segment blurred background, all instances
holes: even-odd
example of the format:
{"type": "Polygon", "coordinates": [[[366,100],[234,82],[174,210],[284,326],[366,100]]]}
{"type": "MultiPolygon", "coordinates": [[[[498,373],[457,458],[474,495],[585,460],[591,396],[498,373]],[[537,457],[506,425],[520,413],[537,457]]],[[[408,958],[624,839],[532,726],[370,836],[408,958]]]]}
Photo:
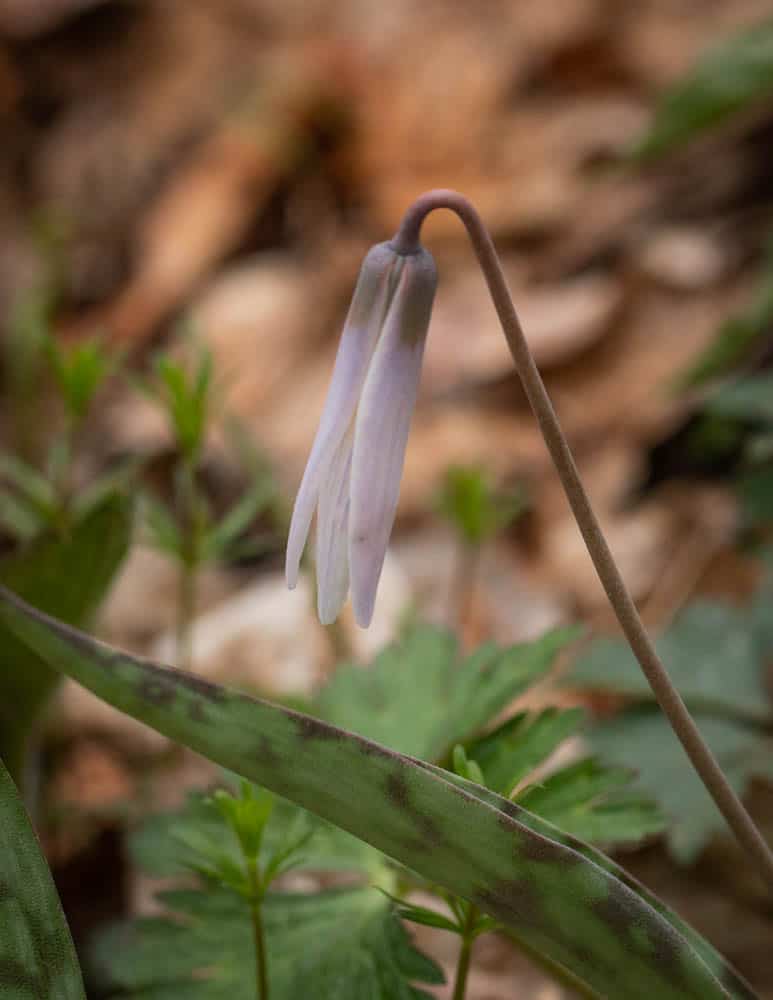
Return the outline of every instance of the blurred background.
{"type": "MultiPolygon", "coordinates": [[[[361,260],[369,246],[392,235],[411,200],[429,187],[453,187],[470,196],[491,229],[531,346],[619,565],[650,628],[665,634],[692,608],[692,629],[677,630],[673,649],[699,661],[728,638],[727,657],[716,664],[715,708],[753,660],[754,734],[728,744],[728,766],[769,835],[773,829],[770,685],[773,630],[760,595],[773,508],[773,286],[773,27],[770,0],[595,0],[390,3],[302,0],[0,0],[0,486],[0,554],[12,583],[66,520],[70,532],[99,514],[116,483],[128,483],[137,507],[130,546],[120,520],[92,545],[110,589],[64,610],[115,643],[275,697],[308,697],[341,656],[367,661],[411,616],[460,628],[464,643],[522,641],[559,622],[583,621],[593,633],[614,633],[614,622],[527,406],[464,232],[454,216],[438,211],[423,228],[441,274],[395,531],[370,632],[355,629],[348,611],[332,632],[315,622],[311,584],[287,594],[282,574],[284,533],[326,391],[339,334],[361,260]],[[699,616],[702,606],[728,613],[714,632],[699,616]],[[199,547],[186,548],[183,525],[200,527],[199,547]]],[[[124,860],[123,831],[136,812],[179,803],[184,788],[212,778],[205,764],[65,682],[40,726],[37,777],[47,822],[46,847],[79,941],[109,916],[147,906],[148,889],[124,860]]],[[[773,909],[712,817],[675,843],[657,839],[622,861],[706,934],[767,997],[773,997],[773,909]]],[[[496,939],[482,945],[470,996],[507,997],[518,974],[528,996],[567,996],[496,939]]],[[[621,696],[596,682],[540,693],[543,701],[584,704],[618,722],[621,696]]],[[[73,593],[87,564],[80,547],[56,557],[73,593]]],[[[453,942],[422,928],[422,945],[450,968],[453,942]]],[[[667,761],[648,780],[652,795],[676,779],[667,761]]]]}

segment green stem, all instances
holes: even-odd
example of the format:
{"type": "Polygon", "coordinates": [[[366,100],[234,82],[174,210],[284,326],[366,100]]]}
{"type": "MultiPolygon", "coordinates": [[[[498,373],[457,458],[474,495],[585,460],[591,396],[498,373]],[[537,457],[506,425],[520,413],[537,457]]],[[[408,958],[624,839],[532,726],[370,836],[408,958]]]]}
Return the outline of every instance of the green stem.
{"type": "Polygon", "coordinates": [[[455,566],[452,579],[452,591],[449,604],[449,626],[456,631],[463,629],[469,620],[478,579],[478,572],[481,554],[481,549],[479,545],[459,540],[455,566]]]}
{"type": "Polygon", "coordinates": [[[256,990],[257,1000],[268,1000],[269,994],[266,945],[262,914],[262,896],[257,869],[257,863],[255,859],[247,859],[247,867],[251,890],[250,907],[255,954],[256,990]]]}
{"type": "Polygon", "coordinates": [[[185,456],[182,462],[178,484],[178,507],[182,525],[182,547],[179,579],[176,638],[176,664],[179,669],[190,670],[192,666],[192,629],[196,607],[196,587],[199,564],[200,537],[202,529],[202,515],[196,479],[196,456],[185,456]]]}
{"type": "Polygon", "coordinates": [[[197,572],[195,564],[186,558],[181,562],[178,583],[178,597],[176,639],[176,664],[179,669],[190,671],[192,664],[192,628],[195,615],[196,595],[196,580],[197,572]]]}
{"type": "Polygon", "coordinates": [[[471,960],[472,948],[475,938],[475,929],[479,914],[475,905],[469,904],[467,910],[467,916],[462,929],[462,941],[457,963],[454,988],[452,1000],[464,1000],[466,994],[467,982],[471,960]]]}

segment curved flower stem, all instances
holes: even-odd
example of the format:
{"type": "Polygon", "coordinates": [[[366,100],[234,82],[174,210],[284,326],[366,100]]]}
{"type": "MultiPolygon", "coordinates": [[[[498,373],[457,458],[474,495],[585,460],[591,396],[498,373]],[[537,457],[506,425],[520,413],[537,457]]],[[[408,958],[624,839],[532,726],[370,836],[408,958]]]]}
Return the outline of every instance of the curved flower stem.
{"type": "Polygon", "coordinates": [[[409,208],[391,245],[398,253],[409,254],[418,251],[420,226],[429,212],[444,207],[456,213],[466,227],[480,264],[519,375],[591,558],[619,622],[656,698],[699,776],[740,843],[757,863],[760,874],[773,889],[773,853],[759,832],[749,814],[732,788],[673,684],[646,631],[602,532],[581,481],[572,455],[521,328],[492,239],[473,205],[458,192],[439,189],[422,194],[409,208]]]}

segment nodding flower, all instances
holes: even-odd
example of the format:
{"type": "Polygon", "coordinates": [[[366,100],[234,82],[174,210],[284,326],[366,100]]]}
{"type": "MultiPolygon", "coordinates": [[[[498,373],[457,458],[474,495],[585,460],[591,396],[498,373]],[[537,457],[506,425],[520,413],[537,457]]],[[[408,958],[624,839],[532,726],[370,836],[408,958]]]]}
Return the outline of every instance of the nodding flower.
{"type": "Polygon", "coordinates": [[[409,428],[415,403],[430,315],[437,282],[436,266],[431,254],[421,247],[408,254],[398,253],[389,242],[372,247],[363,263],[341,339],[323,413],[294,506],[286,554],[286,578],[291,590],[297,583],[300,560],[316,509],[316,565],[318,614],[323,625],[335,621],[351,587],[355,620],[362,628],[370,625],[380,576],[395,516],[409,428]]]}

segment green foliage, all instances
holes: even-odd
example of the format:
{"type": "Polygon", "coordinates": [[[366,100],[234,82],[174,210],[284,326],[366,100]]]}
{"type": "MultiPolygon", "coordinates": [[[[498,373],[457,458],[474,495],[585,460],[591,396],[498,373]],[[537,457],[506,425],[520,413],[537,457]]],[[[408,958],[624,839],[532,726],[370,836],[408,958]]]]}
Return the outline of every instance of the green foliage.
{"type": "Polygon", "coordinates": [[[666,94],[657,111],[653,123],[631,151],[632,156],[642,159],[651,159],[685,143],[701,132],[720,123],[738,111],[773,96],[773,20],[767,19],[735,35],[701,57],[689,73],[666,94]]]}
{"type": "MultiPolygon", "coordinates": [[[[657,644],[674,682],[736,791],[743,793],[753,775],[773,776],[773,743],[766,731],[773,721],[773,709],[765,686],[764,669],[773,649],[770,607],[770,585],[762,588],[755,603],[747,610],[703,602],[694,604],[683,613],[657,644]]],[[[658,801],[672,822],[668,833],[670,850],[679,860],[692,861],[714,832],[724,829],[724,822],[659,711],[626,645],[614,640],[598,640],[576,666],[567,681],[574,686],[625,696],[631,700],[631,707],[614,718],[600,722],[588,734],[592,746],[604,759],[637,770],[640,787],[658,801]]]]}
{"type": "MultiPolygon", "coordinates": [[[[515,800],[526,809],[549,821],[566,833],[596,843],[615,844],[636,843],[645,837],[662,831],[665,825],[664,816],[652,801],[629,789],[634,773],[628,769],[603,767],[598,760],[586,758],[554,770],[546,777],[519,789],[524,779],[570,736],[577,732],[584,715],[583,711],[549,708],[537,713],[519,713],[489,734],[472,743],[468,750],[472,762],[480,768],[483,783],[506,798],[515,795],[515,800]]],[[[472,778],[457,767],[457,773],[472,778]]]]}
{"type": "Polygon", "coordinates": [[[590,757],[556,771],[540,783],[529,786],[516,798],[521,806],[553,823],[563,831],[578,838],[596,843],[615,844],[636,843],[646,836],[661,832],[666,825],[663,813],[654,803],[653,798],[645,797],[640,790],[630,791],[630,785],[634,772],[628,768],[611,768],[590,757]]]}
{"type": "MultiPolygon", "coordinates": [[[[224,828],[222,814],[213,807],[211,797],[202,793],[191,793],[182,809],[148,817],[129,839],[129,850],[133,863],[148,873],[161,876],[178,875],[195,868],[202,859],[211,859],[226,856],[230,865],[238,864],[242,855],[238,840],[232,828],[224,828]]],[[[289,830],[293,832],[292,841],[309,835],[310,849],[294,859],[294,867],[303,870],[348,872],[380,882],[384,878],[385,864],[384,857],[367,844],[284,799],[275,797],[270,820],[266,823],[261,844],[264,865],[286,845],[289,830]]],[[[226,788],[232,788],[232,782],[226,778],[226,788]]]]}
{"type": "Polygon", "coordinates": [[[191,368],[166,356],[159,357],[154,364],[154,379],[145,384],[146,391],[158,400],[164,409],[178,449],[187,460],[195,461],[201,452],[213,405],[213,357],[209,350],[201,348],[191,368]]]}
{"type": "Polygon", "coordinates": [[[738,418],[746,420],[767,422],[773,429],[773,376],[766,374],[746,377],[733,383],[722,386],[707,404],[709,411],[728,417],[738,418]]]}
{"type": "Polygon", "coordinates": [[[435,761],[444,761],[457,743],[462,743],[480,734],[493,718],[548,670],[559,651],[579,633],[575,628],[555,629],[536,641],[502,649],[492,642],[481,646],[468,658],[460,658],[453,635],[430,627],[418,627],[408,632],[401,643],[386,648],[366,670],[356,666],[341,666],[320,693],[314,709],[324,719],[351,732],[359,733],[409,755],[435,761]]]}
{"type": "MultiPolygon", "coordinates": [[[[357,887],[312,894],[269,893],[265,900],[264,913],[268,949],[271,1000],[295,1000],[306,996],[321,1000],[340,1000],[345,997],[368,997],[377,1000],[417,1000],[428,995],[411,983],[442,983],[442,973],[432,961],[414,949],[389,900],[371,888],[357,887]]],[[[177,1000],[182,996],[196,1000],[255,1000],[255,985],[251,975],[254,960],[247,904],[225,891],[176,890],[159,897],[176,919],[152,918],[119,927],[101,939],[96,958],[106,980],[113,989],[148,1000],[177,1000]]]]}
{"type": "MultiPolygon", "coordinates": [[[[661,906],[653,907],[609,860],[592,861],[593,852],[580,843],[569,847],[561,833],[515,804],[463,779],[316,720],[120,653],[36,614],[0,588],[0,617],[25,643],[117,707],[362,838],[430,881],[469,901],[520,938],[528,948],[561,965],[599,995],[674,998],[727,996],[717,977],[721,976],[733,995],[748,996],[748,991],[718,957],[661,906]],[[661,963],[664,948],[676,961],[661,963]]],[[[354,934],[364,919],[347,927],[336,920],[337,933],[354,934]]],[[[314,897],[301,899],[299,905],[314,906],[314,897]]]]}
{"type": "MultiPolygon", "coordinates": [[[[726,831],[726,824],[691,766],[667,722],[657,710],[634,708],[600,725],[590,735],[591,744],[604,760],[617,762],[638,771],[640,790],[656,799],[669,818],[668,843],[671,854],[679,862],[688,864],[694,861],[713,835],[726,831]]],[[[732,719],[696,713],[696,722],[734,790],[739,794],[745,793],[752,775],[773,779],[773,740],[759,731],[732,719]]]]}
{"type": "Polygon", "coordinates": [[[479,546],[502,530],[523,513],[526,506],[526,499],[521,489],[507,494],[498,494],[492,488],[483,469],[457,466],[449,469],[446,474],[445,481],[436,501],[437,508],[451,523],[462,541],[469,546],[479,546]]]}
{"type": "Polygon", "coordinates": [[[36,838],[12,780],[0,760],[0,996],[9,1000],[86,1000],[78,961],[55,887],[36,838]]]}
{"type": "Polygon", "coordinates": [[[536,713],[520,712],[513,716],[491,732],[476,740],[468,750],[471,755],[484,771],[487,787],[509,798],[519,785],[537,766],[541,764],[569,737],[576,733],[584,716],[582,709],[561,710],[556,708],[548,708],[536,713]]]}
{"type": "MultiPolygon", "coordinates": [[[[124,495],[113,493],[77,522],[63,537],[42,535],[0,561],[0,581],[30,601],[68,623],[81,624],[89,621],[103,598],[128,549],[132,524],[132,505],[124,495]]],[[[26,742],[35,718],[49,696],[60,675],[0,623],[0,756],[16,779],[20,781],[26,742]]]]}
{"type": "Polygon", "coordinates": [[[289,802],[242,781],[239,796],[220,788],[213,796],[191,795],[183,811],[150,818],[131,838],[132,857],[146,870],[166,876],[190,868],[207,879],[198,889],[180,893],[162,893],[158,898],[171,912],[170,917],[128,922],[99,936],[95,953],[102,979],[112,988],[134,993],[151,988],[154,996],[173,995],[174,991],[201,997],[254,997],[255,989],[249,974],[255,963],[248,905],[253,888],[246,859],[255,859],[268,946],[268,973],[272,997],[311,995],[334,996],[336,987],[343,996],[417,997],[426,995],[409,987],[408,980],[443,981],[435,966],[413,949],[390,905],[374,890],[363,887],[304,896],[267,892],[272,881],[291,867],[320,872],[345,870],[383,882],[393,880],[384,857],[365,844],[289,802]],[[202,969],[208,970],[203,984],[197,984],[202,969]],[[169,952],[179,957],[169,966],[169,952]]]}
{"type": "Polygon", "coordinates": [[[773,245],[768,250],[754,299],[745,309],[728,319],[722,324],[711,342],[685,372],[680,375],[677,384],[680,389],[699,386],[731,372],[748,357],[755,347],[763,344],[773,324],[773,245]]]}
{"type": "Polygon", "coordinates": [[[86,416],[98,391],[106,379],[119,367],[120,360],[117,354],[108,352],[103,343],[95,339],[82,341],[68,348],[63,348],[50,336],[46,344],[54,378],[70,418],[76,423],[80,423],[86,416]]]}

